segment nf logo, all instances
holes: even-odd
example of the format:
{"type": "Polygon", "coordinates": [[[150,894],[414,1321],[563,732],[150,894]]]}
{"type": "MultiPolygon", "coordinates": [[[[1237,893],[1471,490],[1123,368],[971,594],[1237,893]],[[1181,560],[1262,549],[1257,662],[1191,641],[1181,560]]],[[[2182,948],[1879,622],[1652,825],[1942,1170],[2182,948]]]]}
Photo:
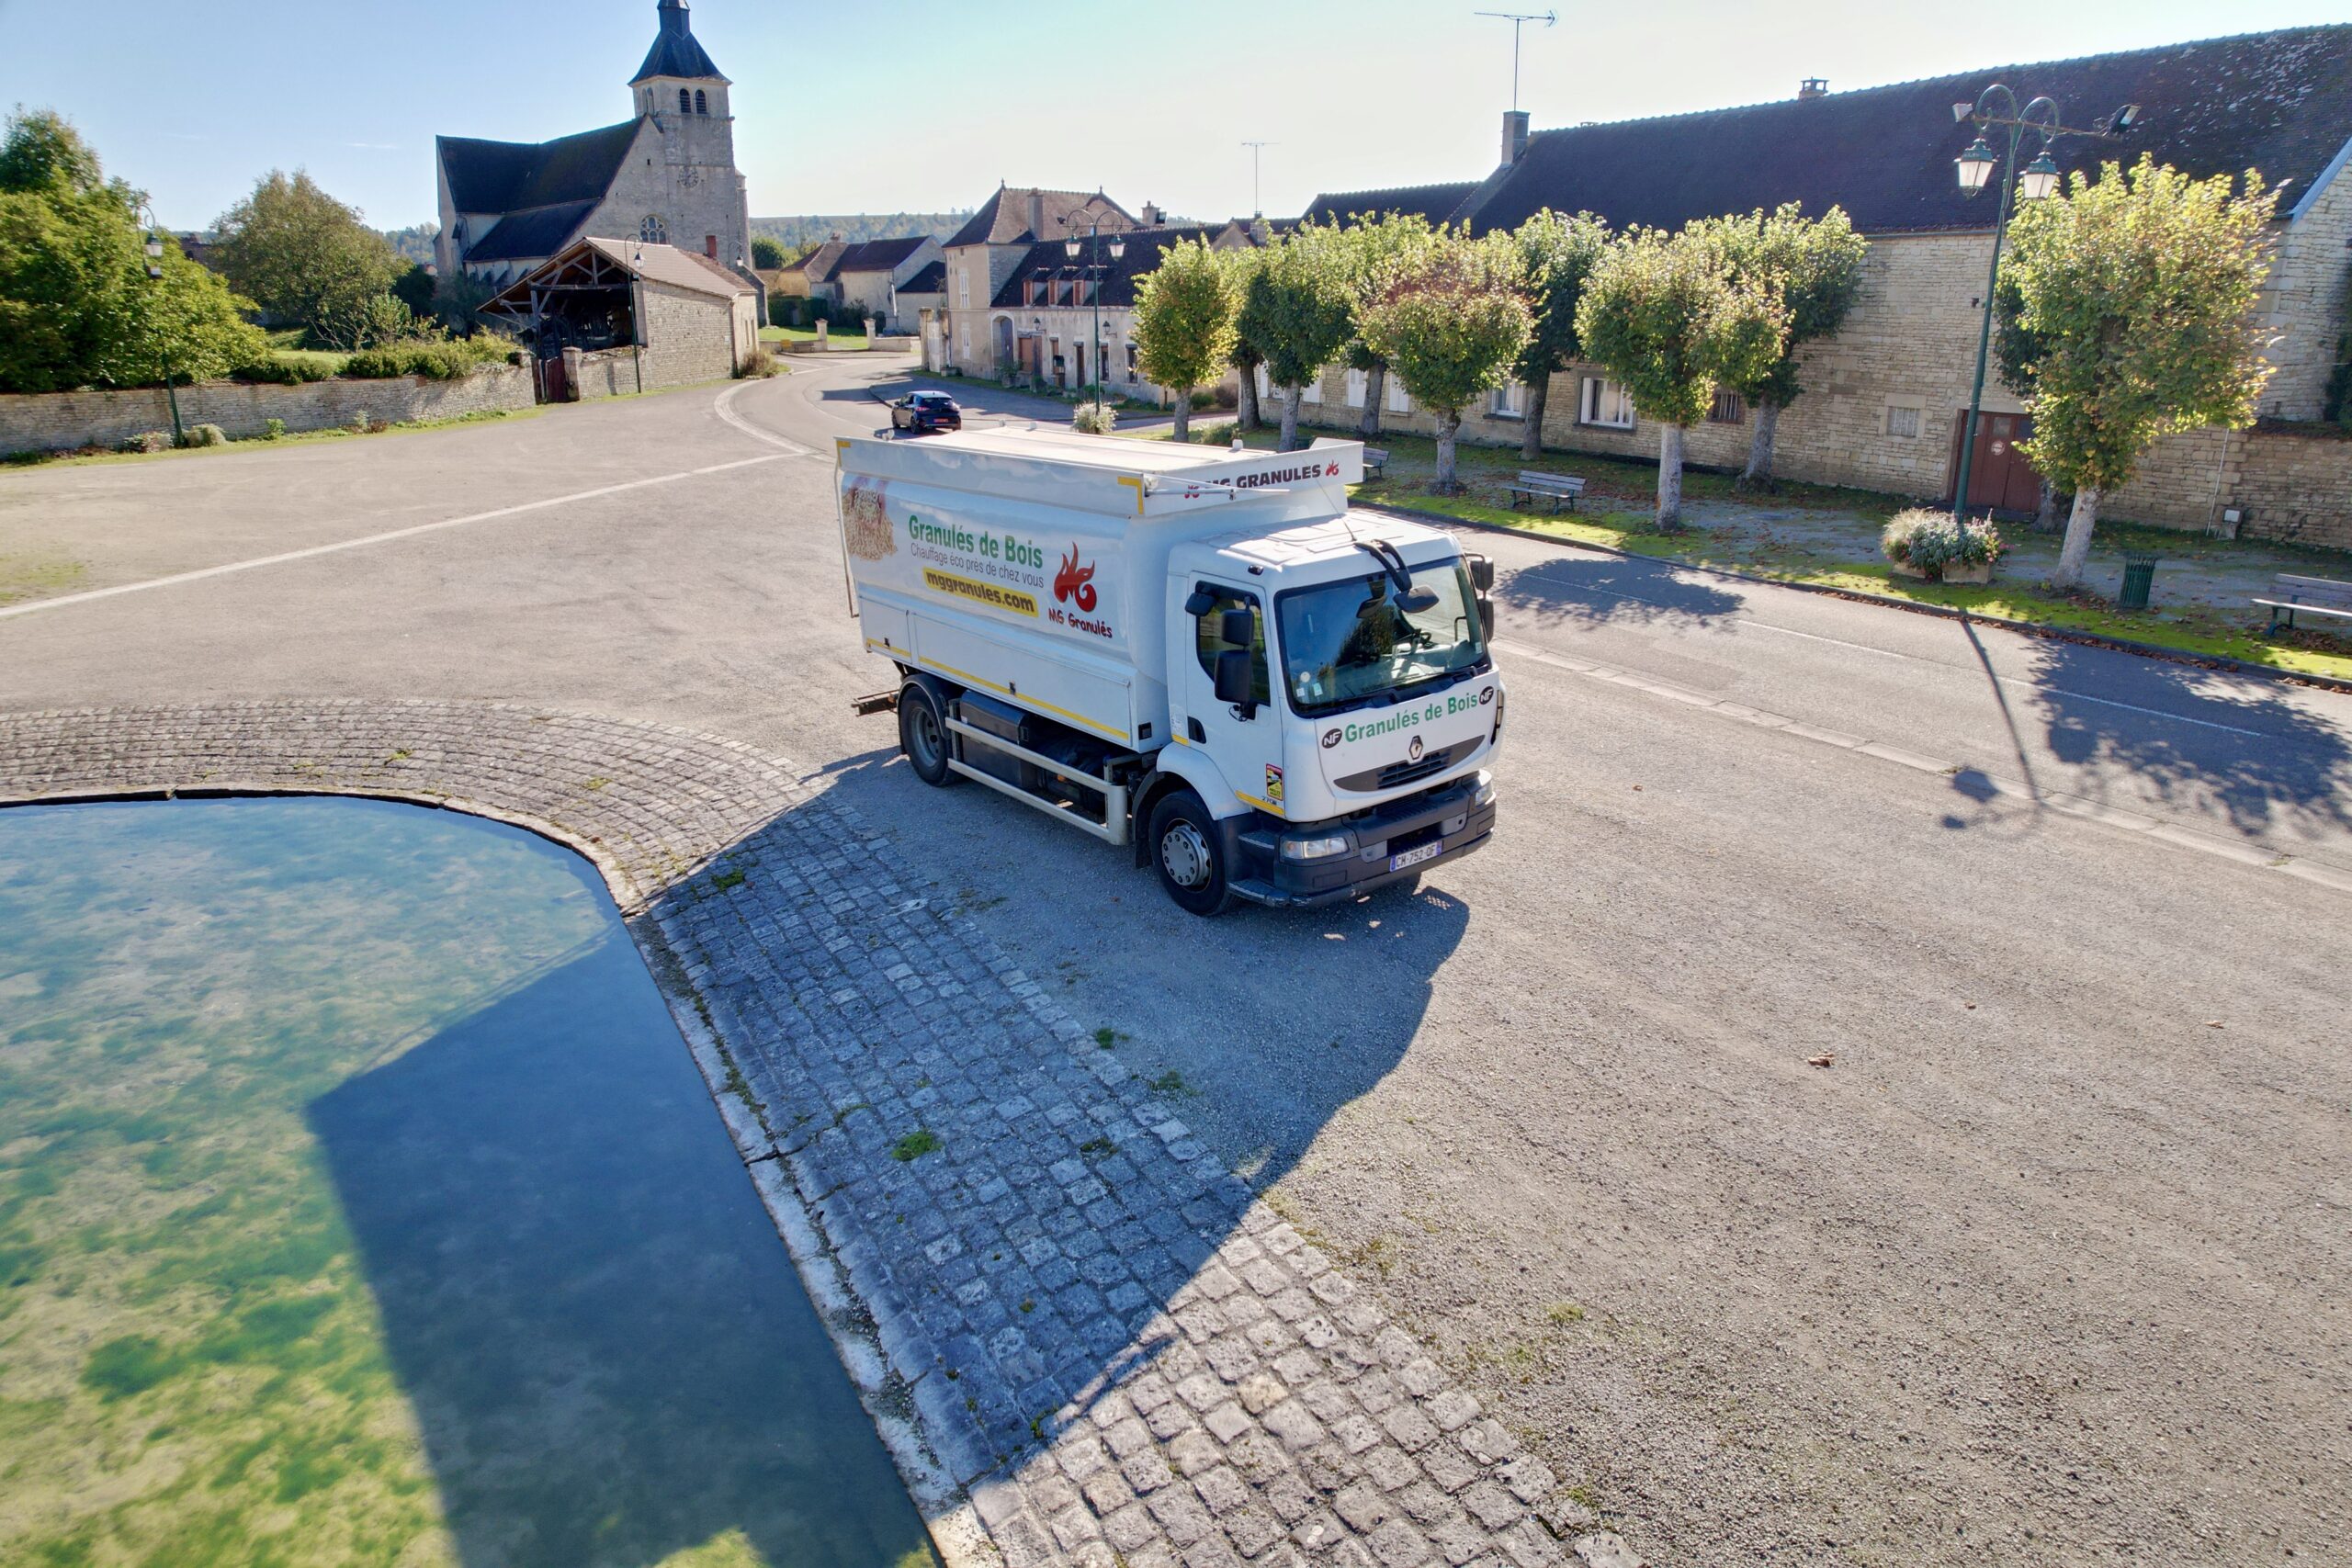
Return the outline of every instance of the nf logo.
{"type": "Polygon", "coordinates": [[[1336,728],[1324,732],[1320,743],[1323,749],[1335,749],[1342,740],[1342,731],[1336,728]]]}
{"type": "Polygon", "coordinates": [[[1074,545],[1062,559],[1054,582],[1054,596],[1058,601],[1071,603],[1080,614],[1092,613],[1098,602],[1097,591],[1091,581],[1096,569],[1092,564],[1080,565],[1078,547],[1074,545]]]}
{"type": "Polygon", "coordinates": [[[1408,761],[1419,761],[1424,756],[1425,747],[1423,739],[1417,735],[1408,745],[1408,761]]]}
{"type": "Polygon", "coordinates": [[[1487,705],[1493,702],[1495,695],[1495,688],[1489,687],[1485,689],[1480,693],[1479,701],[1481,705],[1487,705]]]}

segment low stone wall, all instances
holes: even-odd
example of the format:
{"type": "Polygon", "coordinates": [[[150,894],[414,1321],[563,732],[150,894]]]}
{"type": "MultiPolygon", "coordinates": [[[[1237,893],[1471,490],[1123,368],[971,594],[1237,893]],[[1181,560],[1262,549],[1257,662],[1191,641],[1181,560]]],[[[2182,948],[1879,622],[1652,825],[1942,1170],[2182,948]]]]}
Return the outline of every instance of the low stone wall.
{"type": "Polygon", "coordinates": [[[2223,503],[2244,511],[2243,536],[2352,550],[2352,439],[2325,433],[2256,429],[2242,436],[2243,457],[2223,503]]]}
{"type": "MultiPolygon", "coordinates": [[[[376,379],[335,378],[292,387],[214,380],[178,389],[183,425],[217,424],[233,440],[266,434],[270,419],[282,420],[289,433],[347,426],[363,412],[373,422],[398,423],[455,417],[472,412],[530,408],[537,400],[528,368],[492,365],[448,382],[413,377],[376,379]]],[[[0,454],[112,447],[137,434],[173,428],[167,395],[161,388],[30,395],[0,394],[0,454]]]]}

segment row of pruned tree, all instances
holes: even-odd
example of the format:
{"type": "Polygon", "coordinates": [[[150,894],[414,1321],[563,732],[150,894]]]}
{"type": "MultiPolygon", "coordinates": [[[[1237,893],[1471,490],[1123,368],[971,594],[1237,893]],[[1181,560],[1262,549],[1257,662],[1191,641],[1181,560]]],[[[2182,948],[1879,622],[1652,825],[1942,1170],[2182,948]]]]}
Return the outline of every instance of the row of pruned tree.
{"type": "Polygon", "coordinates": [[[1811,220],[1794,207],[1695,224],[1678,234],[1638,229],[1617,234],[1593,215],[1541,211],[1518,229],[1476,236],[1409,215],[1370,215],[1346,226],[1306,223],[1261,248],[1219,252],[1195,241],[1174,246],[1138,288],[1135,335],[1145,376],[1178,393],[1179,439],[1183,438],[1190,391],[1238,367],[1248,420],[1259,366],[1278,395],[1281,446],[1296,446],[1304,389],[1337,363],[1365,374],[1363,433],[1375,434],[1387,377],[1394,375],[1437,424],[1439,489],[1455,488],[1456,441],[1464,411],[1510,379],[1529,389],[1523,452],[1537,457],[1550,377],[1579,360],[1600,365],[1625,387],[1640,416],[1661,423],[1660,525],[1678,524],[1682,431],[1705,416],[1719,387],[1738,391],[1760,411],[1747,470],[1752,480],[1769,480],[1776,414],[1798,395],[1797,346],[1837,329],[1858,291],[1863,243],[1838,209],[1811,220]]]}
{"type": "MultiPolygon", "coordinates": [[[[1244,420],[1251,420],[1257,367],[1279,393],[1282,447],[1296,446],[1303,389],[1337,362],[1366,373],[1363,433],[1376,434],[1385,378],[1394,374],[1437,423],[1438,489],[1455,489],[1455,441],[1464,411],[1508,379],[1528,388],[1523,454],[1537,457],[1550,376],[1581,361],[1602,368],[1660,434],[1657,525],[1679,526],[1683,439],[1724,390],[1739,394],[1755,414],[1745,483],[1770,484],[1779,415],[1800,397],[1804,347],[1838,333],[1861,293],[1866,243],[1838,207],[1815,218],[1791,203],[1777,209],[1615,232],[1593,215],[1539,212],[1515,231],[1476,236],[1405,215],[1367,216],[1348,226],[1306,224],[1259,249],[1217,252],[1196,241],[1174,247],[1138,288],[1135,337],[1146,377],[1177,392],[1178,438],[1184,437],[1190,391],[1240,369],[1244,420]]],[[[2036,415],[2026,454],[2074,503],[2056,581],[2078,580],[2099,507],[2159,435],[2196,427],[2248,424],[2268,370],[2254,307],[2269,265],[2275,198],[2256,175],[2195,180],[2147,160],[2075,175],[2065,195],[2027,205],[2014,223],[1998,309],[2001,372],[2036,415]]]]}

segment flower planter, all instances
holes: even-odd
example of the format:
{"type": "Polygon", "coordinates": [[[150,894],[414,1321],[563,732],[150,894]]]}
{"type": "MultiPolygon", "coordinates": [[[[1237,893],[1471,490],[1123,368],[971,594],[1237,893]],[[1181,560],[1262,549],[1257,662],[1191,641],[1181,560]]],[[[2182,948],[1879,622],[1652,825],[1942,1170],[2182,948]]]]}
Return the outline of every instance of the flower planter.
{"type": "Polygon", "coordinates": [[[1957,563],[1946,565],[1939,578],[1925,570],[1902,562],[1889,561],[1890,571],[1896,576],[1924,581],[1940,581],[1948,584],[1978,585],[1990,583],[1993,572],[1993,563],[1985,562],[1972,565],[1957,563]]]}
{"type": "Polygon", "coordinates": [[[1891,573],[1896,576],[1924,581],[1928,578],[1928,572],[1899,561],[1889,561],[1889,567],[1891,573]]]}

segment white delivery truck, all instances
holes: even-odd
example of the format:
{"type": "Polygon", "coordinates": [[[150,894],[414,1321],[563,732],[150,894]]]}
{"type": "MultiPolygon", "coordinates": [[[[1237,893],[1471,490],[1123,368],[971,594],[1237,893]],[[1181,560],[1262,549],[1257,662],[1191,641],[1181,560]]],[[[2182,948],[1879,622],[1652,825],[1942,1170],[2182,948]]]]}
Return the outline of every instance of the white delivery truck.
{"type": "Polygon", "coordinates": [[[1152,861],[1170,897],[1195,914],[1217,914],[1238,897],[1281,908],[1345,900],[1483,847],[1495,827],[1495,786],[1487,767],[1503,721],[1503,688],[1490,652],[1492,565],[1440,530],[1349,505],[1346,485],[1362,479],[1362,445],[1328,439],[1288,454],[1192,446],[1036,429],[967,432],[921,440],[840,439],[838,492],[845,559],[865,649],[898,668],[895,689],[861,701],[862,711],[897,710],[902,748],[919,778],[937,786],[971,779],[1152,861]]]}

